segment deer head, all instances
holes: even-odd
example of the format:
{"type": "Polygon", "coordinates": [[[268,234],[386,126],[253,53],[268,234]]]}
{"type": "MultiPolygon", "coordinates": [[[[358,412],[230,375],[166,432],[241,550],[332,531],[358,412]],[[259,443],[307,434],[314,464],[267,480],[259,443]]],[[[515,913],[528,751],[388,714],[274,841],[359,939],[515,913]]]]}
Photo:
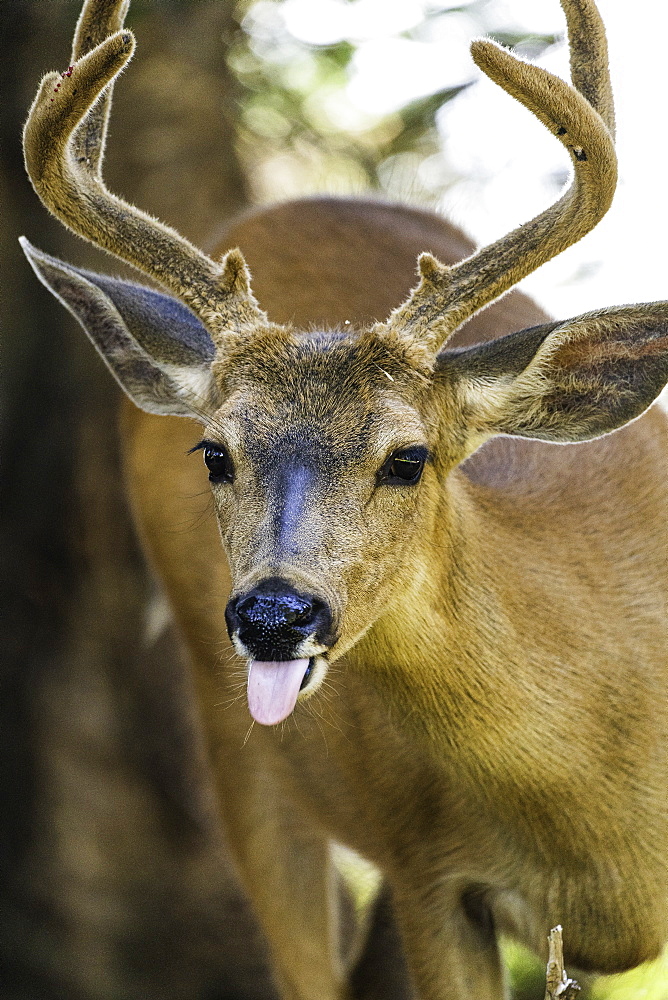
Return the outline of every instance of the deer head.
{"type": "Polygon", "coordinates": [[[200,449],[209,472],[220,531],[232,570],[233,590],[227,609],[228,630],[239,654],[249,660],[249,703],[255,719],[270,725],[288,716],[298,699],[316,693],[331,662],[352,647],[382,616],[419,615],[419,602],[410,603],[433,557],[434,540],[454,535],[461,496],[455,467],[492,435],[507,434],[558,442],[582,441],[611,431],[646,410],[668,378],[666,303],[623,307],[518,332],[476,347],[449,349],[447,340],[469,317],[591,230],[609,209],[616,181],[613,114],[604,31],[592,0],[562,0],[570,36],[572,86],[483,39],[472,43],[473,58],[481,69],[534,114],[568,150],[574,167],[571,186],[552,207],[501,239],[448,268],[426,253],[419,258],[419,284],[387,320],[362,330],[300,330],[270,322],[252,295],[248,270],[239,250],[230,250],[219,262],[206,256],[172,230],[108,192],[100,176],[106,122],[114,80],[132,56],[135,40],[122,26],[125,3],[88,0],[79,20],[70,70],[44,78],[25,128],[26,165],[35,189],[47,207],[71,229],[156,279],[171,295],[70,267],[22,243],[38,276],[79,320],[126,393],[147,412],[195,417],[204,427],[200,449]]]}

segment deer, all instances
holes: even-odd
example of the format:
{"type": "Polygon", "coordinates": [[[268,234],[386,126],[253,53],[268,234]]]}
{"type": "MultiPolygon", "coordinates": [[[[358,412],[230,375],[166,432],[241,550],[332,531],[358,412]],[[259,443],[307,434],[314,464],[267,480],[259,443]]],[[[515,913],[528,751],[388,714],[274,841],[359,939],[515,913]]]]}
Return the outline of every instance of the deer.
{"type": "Polygon", "coordinates": [[[472,42],[478,68],[535,115],[571,155],[572,180],[553,206],[479,250],[454,225],[428,211],[362,198],[303,198],[256,211],[230,224],[209,254],[105,188],[101,170],[113,83],[133,55],[135,38],[124,26],[125,0],[87,0],[79,17],[70,68],[43,78],[23,133],[27,172],[41,201],[65,226],[148,276],[159,289],[76,268],[22,242],[37,277],[80,322],[129,399],[121,419],[130,502],[148,555],[161,578],[189,652],[201,718],[231,850],[270,947],[278,984],[286,1000],[340,1000],[351,995],[350,970],[341,946],[334,844],[355,850],[378,871],[397,925],[414,992],[424,1000],[497,1000],[508,993],[497,940],[507,934],[545,957],[548,928],[563,924],[566,962],[584,971],[619,972],[657,956],[668,937],[667,656],[667,416],[654,402],[668,380],[668,302],[622,305],[555,322],[513,286],[592,230],[611,205],[616,182],[615,127],[604,27],[593,0],[562,0],[570,44],[571,84],[484,38],[472,42]],[[183,530],[186,498],[210,487],[215,517],[183,530]]]}

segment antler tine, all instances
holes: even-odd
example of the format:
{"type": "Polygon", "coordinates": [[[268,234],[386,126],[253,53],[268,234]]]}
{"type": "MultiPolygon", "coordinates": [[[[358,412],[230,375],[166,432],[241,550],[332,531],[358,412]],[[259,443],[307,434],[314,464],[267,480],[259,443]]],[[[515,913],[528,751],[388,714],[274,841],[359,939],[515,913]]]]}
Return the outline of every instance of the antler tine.
{"type": "Polygon", "coordinates": [[[570,53],[570,71],[573,85],[600,115],[614,140],[615,134],[615,121],[614,102],[608,66],[608,51],[605,30],[601,17],[593,2],[571,2],[561,0],[567,24],[570,53]]]}
{"type": "Polygon", "coordinates": [[[217,345],[222,347],[227,330],[266,320],[250,290],[250,276],[239,250],[230,251],[220,263],[212,260],[174,230],[108,191],[100,175],[113,82],[132,57],[136,40],[130,31],[122,27],[129,0],[86,0],[76,28],[71,65],[65,73],[52,72],[43,78],[24,129],[24,152],[27,172],[37,193],[47,208],[73,231],[154,278],[191,308],[204,322],[217,345]]]}
{"type": "MultiPolygon", "coordinates": [[[[95,3],[88,0],[84,4],[75,30],[71,58],[72,66],[99,45],[110,35],[122,30],[129,5],[129,0],[99,0],[95,3]]],[[[113,80],[100,95],[72,137],[72,154],[75,162],[85,163],[89,170],[99,176],[105,149],[107,129],[114,84],[113,80]]]]}
{"type": "Polygon", "coordinates": [[[403,305],[391,314],[386,328],[403,339],[417,340],[433,355],[461,324],[542,264],[582,238],[599,222],[610,206],[616,185],[617,169],[613,140],[614,116],[604,28],[593,0],[561,0],[568,24],[573,87],[540,67],[525,63],[489,40],[476,40],[471,48],[474,61],[488,76],[531,111],[569,149],[575,173],[570,187],[555,204],[527,223],[451,267],[442,264],[429,254],[422,254],[418,262],[422,280],[403,305]]]}

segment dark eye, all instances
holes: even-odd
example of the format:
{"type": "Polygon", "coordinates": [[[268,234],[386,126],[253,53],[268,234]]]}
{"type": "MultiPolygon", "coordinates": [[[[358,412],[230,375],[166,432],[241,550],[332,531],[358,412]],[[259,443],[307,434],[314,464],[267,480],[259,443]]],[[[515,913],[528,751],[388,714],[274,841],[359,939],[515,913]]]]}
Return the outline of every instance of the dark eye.
{"type": "Polygon", "coordinates": [[[418,446],[399,450],[389,456],[379,473],[379,482],[384,484],[397,485],[415,485],[420,479],[427,456],[426,448],[418,446]]]}
{"type": "Polygon", "coordinates": [[[203,449],[204,461],[209,471],[209,480],[217,483],[232,482],[234,477],[234,468],[229,454],[226,449],[221,446],[210,444],[205,444],[203,449]]]}

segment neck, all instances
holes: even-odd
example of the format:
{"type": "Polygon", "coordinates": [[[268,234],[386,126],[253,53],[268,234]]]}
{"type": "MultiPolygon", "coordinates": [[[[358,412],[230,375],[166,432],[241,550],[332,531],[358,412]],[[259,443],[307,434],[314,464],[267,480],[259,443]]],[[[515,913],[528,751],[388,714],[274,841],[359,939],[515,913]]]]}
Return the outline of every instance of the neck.
{"type": "Polygon", "coordinates": [[[500,589],[494,557],[496,542],[494,517],[478,500],[476,490],[462,474],[455,471],[449,478],[431,524],[397,590],[397,598],[350,654],[351,667],[370,680],[374,688],[396,708],[398,715],[419,728],[433,742],[463,749],[474,738],[478,743],[482,733],[491,733],[498,747],[499,726],[515,729],[515,707],[521,691],[511,668],[518,658],[517,635],[500,589]]]}

